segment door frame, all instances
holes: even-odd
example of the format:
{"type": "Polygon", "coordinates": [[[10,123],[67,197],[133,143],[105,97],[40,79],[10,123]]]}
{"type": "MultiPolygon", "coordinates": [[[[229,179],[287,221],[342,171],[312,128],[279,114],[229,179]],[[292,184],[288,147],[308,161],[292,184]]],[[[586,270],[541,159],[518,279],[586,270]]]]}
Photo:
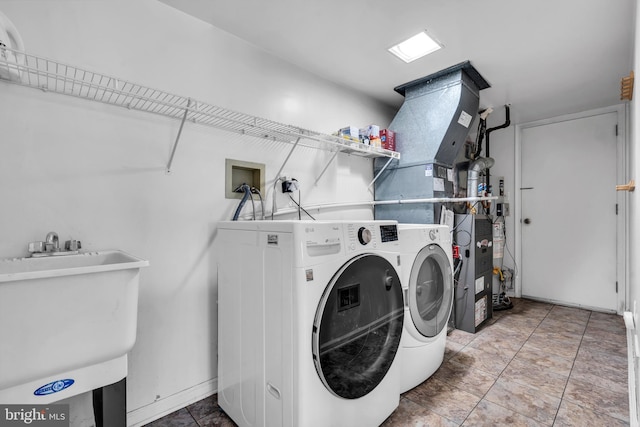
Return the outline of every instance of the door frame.
{"type": "MultiPolygon", "coordinates": [[[[624,184],[628,182],[630,169],[628,136],[629,132],[629,111],[628,104],[620,104],[607,107],[535,121],[515,125],[514,170],[514,190],[515,194],[514,221],[515,230],[514,235],[516,273],[515,282],[515,297],[522,297],[522,280],[517,266],[522,264],[522,194],[520,189],[522,185],[522,133],[524,129],[541,126],[616,112],[618,117],[617,152],[617,183],[624,184]]],[[[625,191],[617,192],[618,213],[616,227],[616,254],[617,264],[616,269],[618,286],[617,301],[617,314],[621,314],[628,309],[629,293],[628,281],[629,273],[629,265],[627,261],[629,253],[628,231],[629,227],[629,194],[625,191]]],[[[593,307],[580,307],[588,309],[593,307]]]]}

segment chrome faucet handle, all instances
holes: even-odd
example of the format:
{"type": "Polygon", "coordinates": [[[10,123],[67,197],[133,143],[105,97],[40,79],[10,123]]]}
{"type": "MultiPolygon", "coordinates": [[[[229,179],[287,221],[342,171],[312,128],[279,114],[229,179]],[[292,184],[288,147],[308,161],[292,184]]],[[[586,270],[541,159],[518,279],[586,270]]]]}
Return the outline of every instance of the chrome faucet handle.
{"type": "Polygon", "coordinates": [[[67,240],[65,243],[65,250],[70,251],[76,251],[82,247],[81,245],[81,241],[75,240],[67,240]]]}
{"type": "Polygon", "coordinates": [[[28,245],[28,252],[33,253],[44,252],[45,250],[45,242],[39,241],[35,242],[30,242],[28,245]]]}

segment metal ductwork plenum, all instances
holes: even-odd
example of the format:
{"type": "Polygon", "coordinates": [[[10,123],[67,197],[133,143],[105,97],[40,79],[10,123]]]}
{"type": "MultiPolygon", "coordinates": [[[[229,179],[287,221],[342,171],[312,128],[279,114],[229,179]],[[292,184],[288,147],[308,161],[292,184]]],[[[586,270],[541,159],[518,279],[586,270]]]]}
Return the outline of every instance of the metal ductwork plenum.
{"type": "MultiPolygon", "coordinates": [[[[467,61],[426,77],[395,87],[406,99],[388,128],[396,133],[396,150],[401,153],[401,159],[395,160],[380,174],[375,184],[375,201],[450,197],[454,197],[454,164],[459,153],[463,148],[479,107],[479,91],[490,86],[472,65],[467,61]]],[[[401,223],[438,223],[441,204],[419,203],[401,204],[383,204],[375,206],[375,219],[395,219],[401,223]]],[[[377,158],[374,164],[374,174],[378,173],[386,163],[377,158]]]]}

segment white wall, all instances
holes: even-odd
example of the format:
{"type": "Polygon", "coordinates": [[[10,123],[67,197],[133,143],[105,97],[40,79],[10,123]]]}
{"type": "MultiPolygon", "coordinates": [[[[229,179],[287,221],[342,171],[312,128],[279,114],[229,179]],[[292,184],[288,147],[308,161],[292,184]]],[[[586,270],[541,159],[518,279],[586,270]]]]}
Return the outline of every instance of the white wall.
{"type": "MultiPolygon", "coordinates": [[[[630,227],[629,233],[630,251],[630,256],[629,260],[630,270],[630,275],[629,279],[630,287],[629,309],[632,311],[640,298],[640,267],[639,263],[640,259],[637,242],[640,237],[640,208],[639,193],[636,191],[629,193],[630,227]]],[[[634,91],[634,97],[630,105],[630,142],[629,154],[631,167],[630,168],[629,176],[638,180],[637,172],[638,170],[637,166],[640,162],[640,151],[637,144],[640,140],[640,135],[637,130],[640,122],[640,109],[638,106],[638,82],[636,79],[634,91]]],[[[638,22],[640,22],[640,8],[636,12],[636,27],[634,61],[634,69],[637,71],[640,67],[640,31],[638,31],[638,22]]],[[[637,311],[635,311],[636,323],[639,320],[637,311]]]]}
{"type": "MultiPolygon", "coordinates": [[[[128,396],[129,423],[141,424],[212,393],[216,387],[216,252],[214,240],[217,221],[230,219],[238,203],[224,198],[224,158],[265,163],[268,188],[290,147],[194,125],[186,124],[170,175],[164,172],[180,122],[151,115],[0,82],[0,115],[3,121],[0,148],[0,199],[4,203],[0,215],[0,258],[24,256],[29,241],[43,240],[48,231],[58,231],[61,240],[80,239],[87,250],[120,249],[149,260],[152,265],[141,274],[137,343],[129,357],[128,396]]],[[[386,126],[395,113],[363,96],[331,84],[279,60],[226,33],[153,0],[23,1],[0,0],[0,8],[20,30],[28,52],[235,110],[327,133],[349,124],[386,126]]],[[[371,160],[340,154],[316,187],[312,183],[330,158],[330,153],[304,148],[296,151],[284,172],[296,177],[302,185],[302,204],[373,199],[367,186],[372,178],[371,160]]],[[[370,208],[328,212],[318,217],[372,217],[370,208]]],[[[287,206],[286,198],[279,196],[279,206],[287,206]]]]}
{"type": "MultiPolygon", "coordinates": [[[[636,325],[640,324],[639,308],[635,308],[640,304],[640,248],[638,244],[640,240],[640,191],[629,192],[629,263],[629,296],[627,310],[633,312],[636,325]]],[[[640,120],[639,92],[638,90],[639,82],[636,78],[634,90],[634,97],[630,105],[629,153],[630,165],[629,177],[640,183],[640,178],[637,174],[640,161],[640,150],[638,146],[640,135],[638,131],[640,120]]],[[[635,30],[634,57],[634,69],[637,74],[640,69],[640,32],[638,28],[640,21],[640,10],[636,3],[635,30]]],[[[640,396],[640,377],[636,371],[636,396],[640,396]]]]}

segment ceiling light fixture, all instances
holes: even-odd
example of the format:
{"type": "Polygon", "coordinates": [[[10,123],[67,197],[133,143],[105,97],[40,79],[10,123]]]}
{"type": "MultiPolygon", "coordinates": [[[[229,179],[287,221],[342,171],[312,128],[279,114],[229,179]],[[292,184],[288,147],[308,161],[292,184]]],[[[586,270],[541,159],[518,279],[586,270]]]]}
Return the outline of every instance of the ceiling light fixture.
{"type": "Polygon", "coordinates": [[[442,48],[443,46],[430,37],[425,31],[420,33],[388,49],[393,54],[403,60],[404,62],[409,63],[419,58],[436,51],[442,48]]]}

